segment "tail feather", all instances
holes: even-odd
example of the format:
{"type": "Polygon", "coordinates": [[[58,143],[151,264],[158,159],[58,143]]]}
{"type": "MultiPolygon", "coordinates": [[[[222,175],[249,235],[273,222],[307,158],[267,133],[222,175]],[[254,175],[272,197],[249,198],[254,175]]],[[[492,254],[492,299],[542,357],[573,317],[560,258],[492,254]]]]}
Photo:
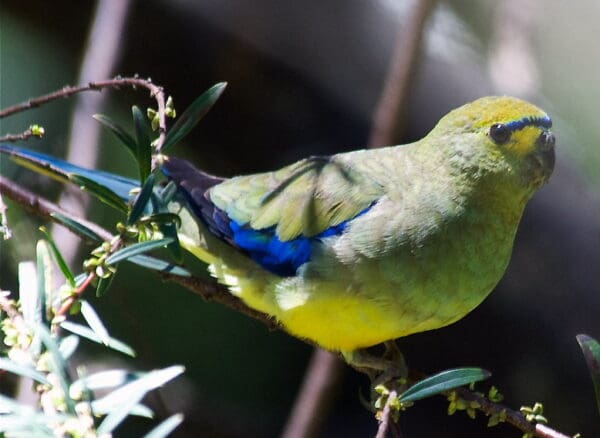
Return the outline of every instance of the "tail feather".
{"type": "Polygon", "coordinates": [[[214,205],[210,199],[208,192],[210,188],[223,182],[225,178],[214,176],[199,170],[186,160],[173,157],[169,157],[162,165],[162,171],[169,179],[176,183],[185,197],[189,207],[193,212],[197,218],[201,219],[208,228],[211,233],[237,247],[233,240],[233,234],[229,225],[231,221],[225,213],[214,205]]]}

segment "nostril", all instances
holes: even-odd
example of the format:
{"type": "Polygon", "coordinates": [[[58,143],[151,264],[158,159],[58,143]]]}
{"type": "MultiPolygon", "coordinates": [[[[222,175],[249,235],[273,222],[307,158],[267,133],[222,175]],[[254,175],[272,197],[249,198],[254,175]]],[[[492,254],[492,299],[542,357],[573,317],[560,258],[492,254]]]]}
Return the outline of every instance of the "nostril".
{"type": "Polygon", "coordinates": [[[556,141],[554,136],[551,132],[545,131],[543,132],[542,132],[538,140],[540,147],[543,151],[547,151],[553,149],[554,146],[556,141]]]}

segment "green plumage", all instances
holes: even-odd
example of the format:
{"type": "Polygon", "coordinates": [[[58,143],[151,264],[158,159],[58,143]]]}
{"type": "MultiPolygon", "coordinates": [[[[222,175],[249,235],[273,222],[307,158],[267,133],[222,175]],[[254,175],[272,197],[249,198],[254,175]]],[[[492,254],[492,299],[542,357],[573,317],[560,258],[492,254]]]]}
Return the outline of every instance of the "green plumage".
{"type": "Polygon", "coordinates": [[[554,162],[554,138],[548,130],[551,122],[545,113],[529,103],[506,97],[491,97],[478,100],[451,112],[422,140],[406,145],[338,154],[331,157],[306,159],[276,171],[234,178],[213,185],[204,197],[233,222],[252,233],[273,233],[283,242],[312,237],[309,259],[301,264],[292,276],[279,276],[265,269],[234,245],[222,242],[208,231],[201,220],[197,221],[199,239],[182,240],[192,252],[209,263],[213,274],[251,307],[273,316],[291,333],[311,340],[325,348],[346,352],[417,332],[441,327],[461,318],[477,306],[500,280],[509,261],[516,230],[527,201],[551,174],[554,162]],[[343,230],[320,237],[321,233],[343,223],[343,230]]]}

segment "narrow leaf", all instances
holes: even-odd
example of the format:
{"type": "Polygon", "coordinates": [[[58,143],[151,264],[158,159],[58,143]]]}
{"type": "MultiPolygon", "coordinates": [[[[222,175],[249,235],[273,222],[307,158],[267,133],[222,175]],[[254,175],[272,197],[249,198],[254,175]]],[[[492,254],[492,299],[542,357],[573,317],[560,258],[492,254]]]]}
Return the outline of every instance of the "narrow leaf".
{"type": "MultiPolygon", "coordinates": [[[[128,414],[131,416],[135,416],[147,418],[151,419],[154,418],[154,413],[151,409],[144,405],[139,403],[130,408],[128,414]]],[[[95,415],[106,415],[116,410],[114,408],[103,406],[109,409],[105,412],[101,409],[95,408],[92,401],[92,409],[95,415]]]]}
{"type": "Polygon", "coordinates": [[[126,132],[123,128],[110,118],[108,116],[101,114],[96,114],[92,116],[95,119],[111,131],[127,148],[132,155],[137,161],[137,144],[133,137],[126,132]]]}
{"type": "Polygon", "coordinates": [[[88,376],[83,377],[74,382],[71,386],[71,390],[78,393],[88,390],[95,391],[99,389],[103,389],[116,387],[134,381],[141,376],[140,374],[125,370],[109,370],[107,371],[101,371],[88,376]]]}
{"type": "Polygon", "coordinates": [[[84,176],[72,173],[68,175],[70,181],[79,186],[84,190],[90,193],[106,204],[122,212],[127,213],[128,210],[127,205],[117,194],[107,187],[96,182],[84,176]]]}
{"type": "Polygon", "coordinates": [[[118,409],[122,405],[128,403],[133,399],[137,398],[140,393],[142,398],[146,393],[159,387],[183,373],[185,369],[181,366],[171,366],[166,368],[149,372],[141,375],[139,378],[116,389],[105,396],[92,402],[94,410],[100,410],[104,412],[109,412],[114,409],[118,409]]]}
{"type": "Polygon", "coordinates": [[[84,318],[92,330],[98,337],[104,345],[108,345],[110,341],[110,337],[108,332],[98,315],[89,302],[85,300],[81,300],[81,312],[84,318]]]}
{"type": "Polygon", "coordinates": [[[75,287],[75,278],[73,273],[67,264],[58,248],[55,243],[52,237],[46,228],[42,226],[40,229],[45,236],[47,241],[49,245],[55,260],[65,278],[69,283],[71,287],[75,287]]]}
{"type": "Polygon", "coordinates": [[[170,274],[188,277],[192,274],[187,270],[181,267],[165,261],[150,256],[144,255],[137,255],[127,259],[127,261],[153,270],[170,273],[170,274]]]}
{"type": "Polygon", "coordinates": [[[132,225],[141,217],[145,210],[147,204],[152,194],[154,186],[155,180],[155,176],[152,174],[147,177],[147,178],[141,190],[134,203],[130,213],[127,221],[128,225],[132,225]]]}
{"type": "Polygon", "coordinates": [[[94,401],[92,404],[92,409],[97,412],[108,411],[108,415],[101,424],[98,429],[98,434],[110,433],[134,409],[145,395],[150,391],[158,388],[182,373],[185,369],[180,366],[172,366],[164,369],[150,372],[146,374],[134,381],[118,388],[102,398],[94,401]]]}
{"type": "MultiPolygon", "coordinates": [[[[92,341],[101,344],[102,342],[100,338],[89,328],[85,326],[67,321],[61,322],[61,327],[75,334],[92,341]]],[[[107,346],[112,349],[132,357],[136,357],[135,351],[129,346],[121,341],[111,337],[110,336],[107,346]]]]}
{"type": "Polygon", "coordinates": [[[227,84],[223,82],[216,84],[201,95],[191,104],[177,120],[171,129],[167,133],[161,152],[165,151],[170,147],[183,139],[204,116],[210,109],[218,99],[224,90],[227,84]]]}
{"type": "Polygon", "coordinates": [[[49,384],[49,383],[44,375],[33,368],[22,364],[19,364],[11,360],[6,358],[0,357],[0,369],[19,375],[25,377],[30,378],[40,383],[45,384],[49,384]]]}
{"type": "Polygon", "coordinates": [[[402,402],[414,401],[454,389],[461,386],[486,379],[492,374],[487,371],[479,368],[458,368],[443,371],[420,381],[411,387],[399,396],[399,401],[402,402]]]}
{"type": "Polygon", "coordinates": [[[55,212],[51,213],[51,217],[55,218],[56,220],[79,236],[87,237],[87,238],[96,242],[101,242],[102,238],[96,233],[89,228],[79,222],[60,213],[55,212]]]}
{"type": "Polygon", "coordinates": [[[175,414],[163,421],[157,426],[144,436],[144,438],[164,438],[166,437],[181,424],[184,418],[182,414],[175,414]]]}
{"type": "MultiPolygon", "coordinates": [[[[180,264],[183,263],[183,251],[178,238],[177,230],[177,226],[173,223],[159,223],[159,228],[164,236],[168,238],[172,238],[173,242],[168,245],[167,248],[175,261],[180,264]]],[[[180,221],[179,217],[177,216],[178,220],[180,221]]],[[[170,214],[169,212],[164,214],[170,214]]]]}
{"type": "Polygon", "coordinates": [[[70,181],[69,175],[76,174],[88,178],[96,183],[107,187],[123,199],[128,200],[132,189],[139,187],[139,182],[119,175],[93,169],[87,169],[49,155],[27,149],[5,144],[0,144],[0,153],[7,154],[18,164],[28,168],[40,174],[46,175],[56,180],[63,182],[70,181]]]}
{"type": "Polygon", "coordinates": [[[592,380],[596,396],[599,413],[600,413],[600,344],[596,340],[589,336],[584,334],[578,334],[576,338],[581,348],[589,370],[592,380]]]}
{"type": "Polygon", "coordinates": [[[116,275],[117,271],[116,270],[113,274],[107,277],[103,277],[99,278],[97,283],[96,290],[96,297],[100,297],[104,296],[106,292],[112,283],[116,275]]]}
{"type": "Polygon", "coordinates": [[[177,192],[178,191],[177,184],[173,181],[169,181],[167,184],[160,193],[160,196],[161,200],[165,205],[169,203],[177,192]]]}
{"type": "Polygon", "coordinates": [[[75,351],[79,343],[79,338],[74,335],[68,335],[61,340],[59,346],[59,350],[62,357],[67,361],[75,351]]]}
{"type": "Polygon", "coordinates": [[[150,173],[151,165],[151,153],[152,155],[150,140],[149,136],[150,128],[148,121],[143,113],[137,106],[133,106],[132,110],[137,140],[137,152],[136,157],[139,168],[140,180],[143,184],[150,173]]]}
{"type": "Polygon", "coordinates": [[[141,400],[145,396],[145,392],[132,392],[129,397],[125,402],[118,405],[113,409],[111,410],[98,427],[97,432],[99,436],[111,434],[118,425],[129,415],[131,411],[141,400]]]}
{"type": "Polygon", "coordinates": [[[107,257],[106,262],[108,264],[114,264],[140,254],[151,251],[158,248],[163,247],[167,245],[174,240],[171,238],[163,238],[165,239],[153,240],[139,243],[128,246],[119,250],[107,257]]]}

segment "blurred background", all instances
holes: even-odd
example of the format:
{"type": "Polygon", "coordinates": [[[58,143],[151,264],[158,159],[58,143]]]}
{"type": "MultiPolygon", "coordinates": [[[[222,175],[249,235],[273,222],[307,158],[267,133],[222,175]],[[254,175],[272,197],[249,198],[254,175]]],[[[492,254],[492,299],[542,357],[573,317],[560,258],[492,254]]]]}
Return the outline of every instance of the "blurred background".
{"type": "MultiPolygon", "coordinates": [[[[598,29],[600,3],[594,0],[564,2],[557,0],[459,0],[435,3],[424,30],[421,48],[402,114],[400,143],[421,138],[448,110],[483,95],[508,94],[531,100],[550,113],[558,141],[556,174],[529,205],[517,237],[513,260],[497,290],[474,312],[448,328],[403,338],[399,343],[411,368],[431,373],[450,367],[479,366],[492,371],[492,380],[513,409],[542,401],[551,425],[565,433],[600,437],[599,419],[591,381],[574,335],[585,333],[600,339],[600,150],[598,128],[600,94],[598,29]]],[[[180,113],[195,97],[219,80],[230,83],[221,99],[175,153],[188,158],[209,172],[226,176],[273,169],[312,154],[327,154],[364,147],[368,142],[372,119],[400,33],[409,26],[415,1],[393,0],[282,1],[278,0],[164,0],[91,2],[3,0],[0,6],[0,108],[81,81],[137,74],[165,87],[180,113]],[[82,68],[82,63],[92,50],[97,50],[95,61],[82,68]]],[[[187,419],[174,435],[180,437],[278,436],[283,430],[312,348],[282,332],[270,332],[259,323],[219,305],[208,303],[183,288],[161,282],[141,269],[124,265],[107,297],[93,301],[113,335],[135,347],[139,356],[134,365],[147,369],[174,364],[185,364],[187,373],[163,389],[151,402],[162,416],[183,411],[187,419]]],[[[68,99],[0,120],[0,134],[21,132],[34,122],[46,127],[46,138],[27,142],[26,146],[134,177],[135,165],[111,136],[102,134],[98,149],[69,150],[69,137],[79,148],[78,137],[69,131],[75,105],[87,121],[96,110],[87,100],[68,99]]],[[[505,424],[488,430],[483,417],[471,421],[463,412],[447,417],[447,402],[440,397],[420,402],[403,414],[400,422],[405,437],[521,436],[505,424]]],[[[346,369],[321,436],[373,437],[377,422],[361,404],[359,394],[369,393],[365,377],[346,369]]],[[[15,291],[17,262],[34,257],[37,220],[9,203],[14,239],[0,246],[0,287],[15,291]]],[[[130,105],[155,105],[143,92],[110,92],[101,112],[130,124],[130,105]]],[[[37,192],[58,200],[60,187],[2,160],[2,174],[18,180],[37,192]]],[[[99,356],[93,347],[81,349],[82,360],[93,360],[98,367],[128,365],[124,358],[99,356]]],[[[130,421],[117,436],[137,436],[150,428],[150,421],[130,421]]],[[[107,225],[114,218],[93,202],[87,215],[107,225]]],[[[88,247],[83,246],[75,257],[79,264],[88,247]]]]}

